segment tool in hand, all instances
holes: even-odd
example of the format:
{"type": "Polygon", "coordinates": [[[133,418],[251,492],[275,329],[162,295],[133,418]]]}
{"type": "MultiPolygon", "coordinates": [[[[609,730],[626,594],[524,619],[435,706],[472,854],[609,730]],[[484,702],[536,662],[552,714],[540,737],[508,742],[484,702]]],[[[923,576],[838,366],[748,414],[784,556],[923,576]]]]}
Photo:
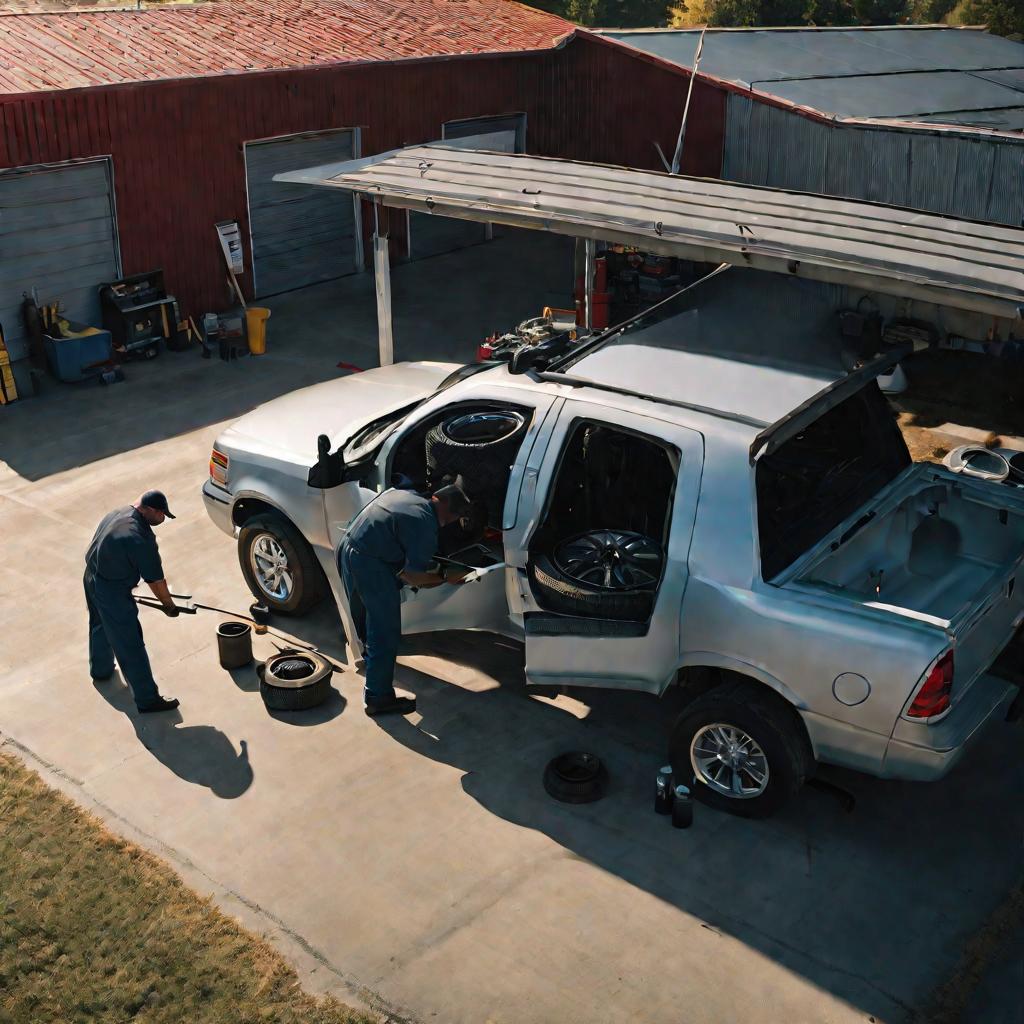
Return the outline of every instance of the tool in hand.
{"type": "MultiPolygon", "coordinates": [[[[266,620],[269,616],[269,612],[253,617],[242,615],[236,612],[196,602],[189,601],[185,604],[174,604],[179,613],[194,615],[199,610],[207,610],[217,612],[249,623],[255,627],[255,631],[261,634],[265,631],[289,644],[293,648],[297,648],[313,652],[319,651],[316,646],[301,643],[291,638],[267,629],[266,620]]],[[[134,600],[141,606],[163,611],[165,606],[157,599],[141,595],[133,595],[134,600]]],[[[181,597],[185,595],[172,595],[172,597],[181,597]]],[[[254,605],[253,610],[261,606],[254,605]]]]}

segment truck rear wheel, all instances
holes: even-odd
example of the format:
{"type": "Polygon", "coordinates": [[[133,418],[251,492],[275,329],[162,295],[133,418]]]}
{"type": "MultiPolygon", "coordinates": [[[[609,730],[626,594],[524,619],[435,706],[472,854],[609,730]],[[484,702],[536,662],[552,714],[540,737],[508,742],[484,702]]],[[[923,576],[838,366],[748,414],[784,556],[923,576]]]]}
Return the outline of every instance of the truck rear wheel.
{"type": "Polygon", "coordinates": [[[323,595],[322,574],[311,548],[299,531],[282,516],[271,513],[263,513],[250,518],[241,528],[238,541],[238,553],[241,570],[248,586],[256,598],[270,607],[271,611],[300,616],[318,602],[323,595]]]}
{"type": "Polygon", "coordinates": [[[779,699],[753,683],[740,680],[722,685],[698,697],[684,709],[676,723],[670,741],[670,759],[677,781],[694,779],[693,796],[701,802],[744,818],[766,818],[777,812],[800,789],[813,768],[813,759],[808,742],[793,714],[779,699]]]}

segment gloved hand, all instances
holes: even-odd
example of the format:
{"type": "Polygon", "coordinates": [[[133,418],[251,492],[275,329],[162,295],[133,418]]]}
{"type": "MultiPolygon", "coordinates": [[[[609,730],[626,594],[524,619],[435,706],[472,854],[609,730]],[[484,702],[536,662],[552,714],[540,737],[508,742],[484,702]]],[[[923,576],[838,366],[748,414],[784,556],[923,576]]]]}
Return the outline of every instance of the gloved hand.
{"type": "Polygon", "coordinates": [[[174,605],[163,605],[162,609],[165,615],[169,617],[179,617],[180,611],[178,607],[174,605]]]}

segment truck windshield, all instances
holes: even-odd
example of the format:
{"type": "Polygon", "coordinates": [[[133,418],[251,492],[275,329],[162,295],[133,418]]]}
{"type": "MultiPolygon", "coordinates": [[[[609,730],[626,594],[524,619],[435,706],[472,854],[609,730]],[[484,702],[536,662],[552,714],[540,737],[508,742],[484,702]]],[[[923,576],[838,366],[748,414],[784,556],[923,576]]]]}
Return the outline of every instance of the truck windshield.
{"type": "Polygon", "coordinates": [[[756,488],[762,577],[771,580],[871,499],[910,464],[911,459],[892,410],[875,382],[830,410],[756,464],[756,488]]]}

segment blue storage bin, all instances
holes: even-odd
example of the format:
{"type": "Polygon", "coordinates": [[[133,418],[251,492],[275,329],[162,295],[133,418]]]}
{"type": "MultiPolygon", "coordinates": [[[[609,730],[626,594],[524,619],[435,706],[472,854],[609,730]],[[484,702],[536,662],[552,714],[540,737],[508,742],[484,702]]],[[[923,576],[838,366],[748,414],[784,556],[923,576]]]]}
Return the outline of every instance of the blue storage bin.
{"type": "MultiPolygon", "coordinates": [[[[112,350],[111,335],[109,331],[100,330],[83,336],[55,339],[44,335],[44,343],[47,361],[52,373],[60,380],[66,382],[79,382],[98,375],[99,371],[94,364],[110,361],[112,350]]],[[[86,330],[85,325],[69,324],[70,330],[86,330]]]]}

